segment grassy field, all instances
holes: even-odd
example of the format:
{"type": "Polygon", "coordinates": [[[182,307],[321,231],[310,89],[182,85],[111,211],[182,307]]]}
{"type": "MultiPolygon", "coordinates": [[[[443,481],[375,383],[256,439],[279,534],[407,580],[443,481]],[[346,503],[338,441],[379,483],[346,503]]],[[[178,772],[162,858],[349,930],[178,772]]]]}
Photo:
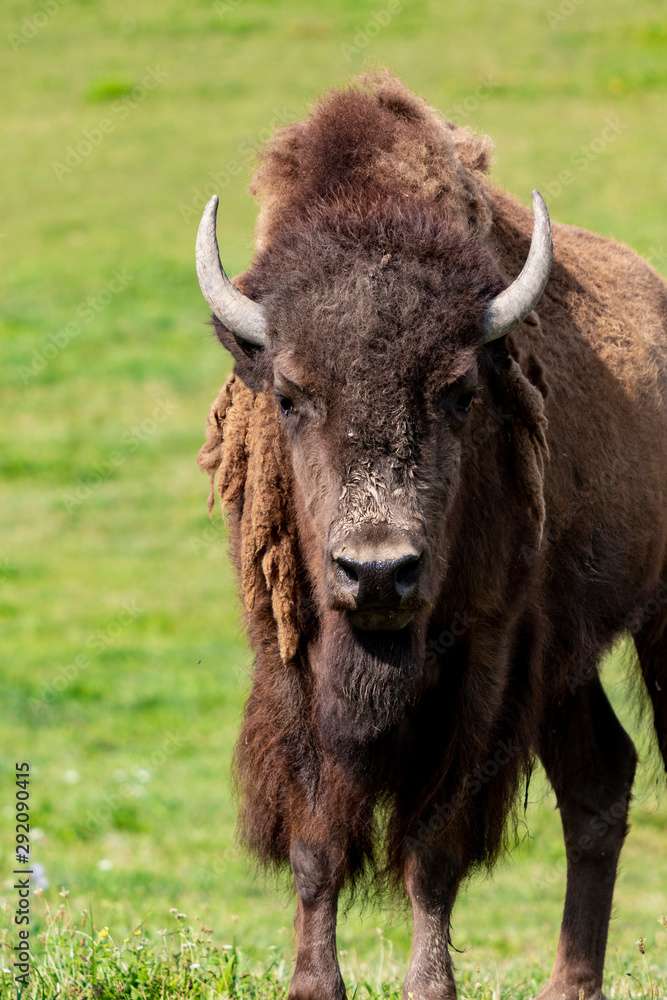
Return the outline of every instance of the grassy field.
{"type": "MultiPolygon", "coordinates": [[[[541,188],[554,219],[601,231],[633,246],[667,274],[667,25],[660,0],[404,0],[387,21],[385,0],[4,0],[0,11],[0,72],[4,83],[0,142],[0,637],[3,645],[0,707],[0,894],[6,943],[13,948],[14,762],[31,763],[33,861],[42,866],[42,896],[32,901],[34,944],[41,955],[30,992],[36,996],[93,989],[98,995],[182,995],[205,974],[186,975],[185,965],[209,968],[218,994],[282,996],[291,961],[292,900],[258,875],[235,846],[229,763],[251,666],[218,516],[211,525],[195,458],[210,402],[229,369],[229,360],[209,337],[206,308],[195,280],[193,244],[201,206],[214,189],[221,196],[219,239],[232,274],[248,264],[256,208],[246,191],[255,151],[275,126],[303,117],[316,93],[371,65],[384,64],[458,122],[489,133],[497,143],[496,179],[527,201],[531,187],[541,188]],[[187,963],[183,943],[196,945],[200,959],[187,963]]],[[[523,840],[492,880],[476,880],[462,896],[454,913],[464,995],[526,997],[545,979],[555,946],[563,893],[563,850],[555,804],[539,777],[533,784],[523,840]]],[[[608,961],[613,996],[650,995],[650,976],[667,993],[667,806],[616,659],[607,682],[622,719],[636,733],[645,757],[615,902],[608,961]]],[[[340,927],[339,945],[358,998],[400,981],[409,949],[409,927],[401,912],[352,910],[340,927]]],[[[4,972],[2,996],[11,996],[11,978],[4,972]]]]}

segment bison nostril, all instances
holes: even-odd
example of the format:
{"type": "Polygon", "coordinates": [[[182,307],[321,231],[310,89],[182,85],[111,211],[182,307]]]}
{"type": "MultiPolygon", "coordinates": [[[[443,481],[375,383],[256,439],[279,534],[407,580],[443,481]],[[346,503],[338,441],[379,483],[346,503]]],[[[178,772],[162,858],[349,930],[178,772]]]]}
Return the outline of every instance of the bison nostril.
{"type": "Polygon", "coordinates": [[[339,557],[336,561],[348,580],[356,583],[359,579],[358,573],[354,566],[354,564],[339,557]]]}
{"type": "Polygon", "coordinates": [[[420,556],[411,556],[401,563],[395,573],[394,579],[397,591],[403,596],[407,596],[416,586],[419,580],[420,566],[420,556]]]}

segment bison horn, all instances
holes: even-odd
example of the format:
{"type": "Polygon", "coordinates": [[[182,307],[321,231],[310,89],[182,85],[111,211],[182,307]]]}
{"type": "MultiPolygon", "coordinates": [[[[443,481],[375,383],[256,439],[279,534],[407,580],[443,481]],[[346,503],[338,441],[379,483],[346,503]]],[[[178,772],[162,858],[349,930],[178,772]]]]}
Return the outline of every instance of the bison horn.
{"type": "Polygon", "coordinates": [[[214,195],[206,205],[199,227],[196,244],[196,269],[201,290],[205,299],[215,316],[240,340],[257,347],[266,347],[269,343],[264,312],[259,304],[243,295],[230,281],[221,265],[216,235],[216,220],[218,205],[218,197],[214,195]]]}
{"type": "Polygon", "coordinates": [[[534,217],[533,231],[529,253],[522,271],[510,286],[496,296],[487,308],[484,318],[484,343],[488,343],[505,335],[523,320],[534,309],[541,297],[548,280],[552,263],[553,251],[550,222],[547,207],[539,192],[534,190],[532,194],[534,217]]]}

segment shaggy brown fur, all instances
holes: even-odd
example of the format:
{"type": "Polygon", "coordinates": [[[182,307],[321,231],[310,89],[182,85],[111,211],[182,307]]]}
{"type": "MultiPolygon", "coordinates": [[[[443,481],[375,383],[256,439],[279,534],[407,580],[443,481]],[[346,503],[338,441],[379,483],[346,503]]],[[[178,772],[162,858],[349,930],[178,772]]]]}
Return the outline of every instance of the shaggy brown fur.
{"type": "Polygon", "coordinates": [[[265,862],[292,862],[299,896],[300,951],[291,997],[342,997],[332,943],[337,888],[377,860],[376,805],[387,805],[386,870],[412,897],[416,940],[406,989],[422,997],[454,996],[446,945],[455,890],[472,865],[494,861],[522,777],[538,752],[558,795],[567,844],[586,844],[569,883],[557,963],[543,997],[598,997],[615,869],[624,826],[591,834],[598,811],[628,799],[636,755],[598,685],[597,663],[632,622],[663,753],[667,762],[666,612],[642,613],[667,570],[666,283],[628,249],[575,228],[555,224],[552,276],[537,309],[509,336],[484,348],[481,321],[488,301],[518,274],[528,253],[533,215],[487,179],[490,142],[445,121],[392,77],[383,75],[326,96],[307,121],[279,130],[263,155],[252,188],[262,199],[255,260],[239,286],[266,308],[272,348],[251,350],[215,320],[217,334],[236,359],[236,371],[213,406],[200,459],[230,511],[231,537],[257,667],[237,752],[244,835],[265,862]],[[330,540],[363,530],[418,538],[427,558],[414,619],[396,633],[360,632],[330,603],[330,540]],[[455,414],[455,399],[474,389],[478,396],[465,423],[455,414]],[[282,415],[275,396],[297,403],[282,415]]]}
{"type": "Polygon", "coordinates": [[[241,548],[238,554],[241,586],[247,614],[252,615],[258,586],[266,587],[271,596],[271,605],[281,657],[286,664],[296,654],[299,634],[296,616],[297,572],[296,536],[289,501],[289,469],[281,445],[281,436],[278,432],[275,400],[265,394],[256,395],[232,374],[222,388],[211,409],[207,422],[206,443],[198,453],[199,468],[210,473],[211,489],[208,504],[209,514],[213,507],[215,477],[223,506],[239,503],[241,548]]]}

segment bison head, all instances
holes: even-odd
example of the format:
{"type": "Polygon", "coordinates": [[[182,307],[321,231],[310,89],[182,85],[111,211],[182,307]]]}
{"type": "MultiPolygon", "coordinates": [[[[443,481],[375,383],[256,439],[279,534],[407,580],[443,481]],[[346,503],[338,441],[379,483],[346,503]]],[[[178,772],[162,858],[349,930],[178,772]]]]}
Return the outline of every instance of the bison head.
{"type": "Polygon", "coordinates": [[[368,200],[353,192],[315,206],[282,226],[242,278],[243,293],[229,281],[220,262],[215,233],[218,198],[213,196],[204,211],[197,242],[197,267],[201,289],[214,314],[217,335],[234,356],[238,375],[253,391],[274,393],[292,468],[293,499],[301,553],[317,610],[318,628],[310,656],[316,674],[333,697],[323,699],[335,721],[353,716],[375,733],[391,729],[415,693],[428,684],[427,629],[449,569],[452,512],[459,496],[466,438],[486,395],[485,373],[492,359],[492,345],[533,310],[549,277],[552,248],[548,214],[540,194],[533,192],[535,218],[530,253],[520,276],[506,289],[495,258],[476,236],[463,232],[427,207],[404,199],[368,200]]]}

